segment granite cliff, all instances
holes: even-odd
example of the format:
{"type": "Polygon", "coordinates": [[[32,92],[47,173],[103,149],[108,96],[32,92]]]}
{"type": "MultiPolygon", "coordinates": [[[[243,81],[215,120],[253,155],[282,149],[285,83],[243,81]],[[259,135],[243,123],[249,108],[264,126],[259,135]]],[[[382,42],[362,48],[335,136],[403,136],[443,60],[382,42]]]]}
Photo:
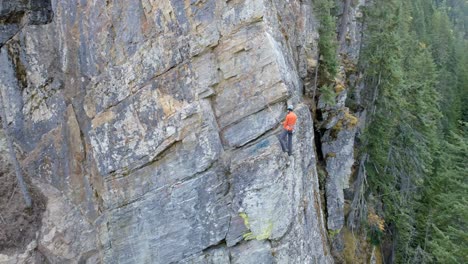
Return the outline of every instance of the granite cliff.
{"type": "MultiPolygon", "coordinates": [[[[16,0],[0,3],[0,87],[6,112],[9,134],[15,143],[15,150],[24,172],[47,199],[42,221],[34,239],[21,250],[0,255],[0,263],[26,263],[41,260],[48,263],[333,263],[328,229],[338,231],[343,227],[345,210],[344,189],[349,188],[356,123],[345,104],[347,88],[339,90],[334,107],[325,105],[315,93],[314,74],[319,60],[317,48],[318,30],[312,1],[289,0],[202,0],[140,1],[16,0]],[[277,137],[287,104],[293,104],[299,121],[293,140],[294,152],[291,158],[282,152],[277,137]],[[321,196],[317,167],[320,162],[326,162],[326,196],[321,196]],[[337,132],[337,123],[344,127],[337,132]],[[314,118],[318,110],[321,119],[314,118]]],[[[359,45],[358,4],[343,10],[349,14],[344,26],[348,36],[342,51],[355,63],[359,45]]]]}

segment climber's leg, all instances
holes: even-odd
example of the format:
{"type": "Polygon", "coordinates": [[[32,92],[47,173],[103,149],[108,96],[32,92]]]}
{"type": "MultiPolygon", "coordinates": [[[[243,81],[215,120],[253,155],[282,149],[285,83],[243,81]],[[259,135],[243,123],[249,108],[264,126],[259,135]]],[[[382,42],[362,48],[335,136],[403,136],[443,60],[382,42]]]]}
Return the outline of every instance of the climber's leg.
{"type": "Polygon", "coordinates": [[[293,133],[292,131],[288,131],[287,133],[288,139],[288,155],[291,156],[292,154],[292,139],[293,133]]]}
{"type": "Polygon", "coordinates": [[[286,150],[288,149],[286,143],[287,145],[287,138],[288,134],[287,130],[283,130],[279,136],[279,140],[282,148],[283,153],[284,152],[288,151],[286,150]]]}

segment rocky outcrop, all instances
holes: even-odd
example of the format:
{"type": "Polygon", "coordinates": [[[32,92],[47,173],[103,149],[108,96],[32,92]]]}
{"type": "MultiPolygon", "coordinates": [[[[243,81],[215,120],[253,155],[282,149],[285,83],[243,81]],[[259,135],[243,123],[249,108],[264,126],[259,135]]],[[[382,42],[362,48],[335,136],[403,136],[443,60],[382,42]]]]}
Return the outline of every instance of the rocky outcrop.
{"type": "Polygon", "coordinates": [[[325,120],[320,124],[324,132],[321,138],[321,148],[322,154],[325,160],[327,176],[325,189],[326,193],[327,211],[328,215],[327,220],[327,227],[331,230],[338,230],[342,228],[344,224],[345,206],[344,192],[350,185],[350,179],[354,162],[354,141],[358,119],[350,113],[348,108],[344,106],[347,94],[347,91],[342,91],[337,97],[337,103],[332,106],[327,105],[321,101],[319,103],[319,109],[322,113],[322,118],[325,120]]]}
{"type": "Polygon", "coordinates": [[[315,141],[320,143],[319,154],[323,161],[323,165],[326,175],[322,188],[326,198],[327,226],[330,237],[331,251],[335,261],[339,263],[368,263],[373,250],[367,244],[367,235],[356,228],[358,222],[364,220],[356,216],[356,206],[361,196],[361,187],[364,183],[362,176],[358,171],[362,171],[365,154],[355,158],[359,142],[358,138],[365,125],[365,112],[361,112],[362,106],[361,92],[364,86],[362,76],[357,67],[360,53],[363,24],[363,18],[362,9],[367,1],[339,1],[337,6],[338,14],[338,48],[340,65],[339,72],[334,81],[334,85],[331,89],[335,96],[332,102],[322,92],[317,101],[317,119],[316,128],[319,132],[319,140],[315,141]]]}
{"type": "MultiPolygon", "coordinates": [[[[351,185],[352,168],[355,161],[354,153],[355,143],[355,138],[359,120],[350,110],[346,105],[351,86],[356,91],[362,84],[357,71],[357,65],[361,43],[362,21],[359,20],[362,16],[361,9],[364,4],[364,1],[353,2],[349,1],[344,1],[338,6],[340,23],[338,27],[342,30],[340,39],[344,41],[339,44],[340,70],[336,79],[332,92],[336,94],[333,102],[325,102],[325,95],[321,95],[317,103],[317,110],[320,114],[319,121],[316,128],[322,132],[320,138],[322,155],[325,162],[325,168],[327,175],[325,187],[327,210],[327,228],[334,233],[339,232],[345,223],[345,216],[348,211],[345,199],[344,190],[349,189],[351,185]]],[[[355,100],[357,95],[353,94],[355,100]]]]}
{"type": "Polygon", "coordinates": [[[316,26],[310,1],[250,0],[220,1],[139,1],[131,4],[124,1],[68,1],[52,1],[53,21],[45,25],[26,25],[0,49],[0,90],[6,100],[8,123],[14,137],[23,168],[33,176],[36,184],[49,199],[41,230],[30,248],[52,263],[231,263],[330,263],[315,166],[313,122],[309,109],[303,102],[303,81],[313,69],[316,53],[316,26]],[[293,158],[282,153],[277,139],[278,121],[284,117],[286,103],[295,104],[299,122],[293,141],[295,145],[293,158]]]}

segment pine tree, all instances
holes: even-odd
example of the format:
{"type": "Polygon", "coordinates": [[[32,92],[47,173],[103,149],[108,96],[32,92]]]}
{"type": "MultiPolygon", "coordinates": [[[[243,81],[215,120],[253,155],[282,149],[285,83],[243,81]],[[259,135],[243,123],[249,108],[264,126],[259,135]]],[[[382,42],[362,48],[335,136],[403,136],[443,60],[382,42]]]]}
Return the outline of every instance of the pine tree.
{"type": "Polygon", "coordinates": [[[337,73],[338,67],[338,63],[337,52],[338,44],[335,30],[336,24],[334,16],[332,16],[331,11],[334,2],[331,0],[315,0],[315,9],[319,19],[320,24],[319,29],[319,35],[320,37],[318,42],[319,52],[321,64],[319,70],[319,75],[323,79],[321,83],[325,85],[333,81],[337,73]]]}
{"type": "Polygon", "coordinates": [[[468,255],[468,230],[466,222],[468,218],[468,200],[466,196],[468,192],[468,168],[466,167],[468,148],[468,141],[466,135],[461,130],[457,133],[452,132],[444,143],[439,154],[438,166],[427,185],[427,189],[424,204],[429,207],[428,211],[425,228],[427,232],[424,242],[428,252],[431,252],[436,262],[441,263],[465,263],[468,255]]]}

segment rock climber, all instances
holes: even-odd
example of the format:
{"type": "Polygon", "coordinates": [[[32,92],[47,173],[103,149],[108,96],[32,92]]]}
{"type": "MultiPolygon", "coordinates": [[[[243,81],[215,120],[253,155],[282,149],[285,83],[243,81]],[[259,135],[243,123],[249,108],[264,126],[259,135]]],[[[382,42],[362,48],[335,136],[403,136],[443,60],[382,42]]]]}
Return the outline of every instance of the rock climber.
{"type": "Polygon", "coordinates": [[[292,105],[288,105],[287,110],[288,110],[288,114],[286,116],[285,121],[281,124],[283,124],[283,130],[279,137],[279,141],[280,141],[283,152],[287,151],[289,156],[293,155],[292,154],[292,137],[297,118],[296,114],[293,111],[293,107],[292,105]],[[287,137],[287,142],[286,140],[287,137]]]}

